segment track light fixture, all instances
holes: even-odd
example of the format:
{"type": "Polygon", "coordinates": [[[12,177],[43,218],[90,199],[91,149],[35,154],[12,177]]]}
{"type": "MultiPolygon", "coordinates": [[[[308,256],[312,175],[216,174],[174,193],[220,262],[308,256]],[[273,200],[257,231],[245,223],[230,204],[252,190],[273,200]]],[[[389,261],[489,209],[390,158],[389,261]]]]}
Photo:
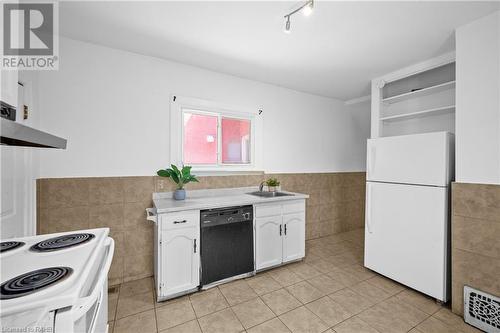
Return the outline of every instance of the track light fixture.
{"type": "Polygon", "coordinates": [[[291,20],[291,16],[295,14],[300,11],[306,16],[308,16],[312,13],[314,6],[314,0],[308,0],[301,6],[293,11],[289,13],[284,16],[285,20],[285,27],[284,32],[286,33],[290,33],[291,20]]]}
{"type": "Polygon", "coordinates": [[[290,33],[290,27],[291,23],[290,20],[290,16],[285,16],[286,18],[285,27],[284,32],[286,33],[290,33]]]}

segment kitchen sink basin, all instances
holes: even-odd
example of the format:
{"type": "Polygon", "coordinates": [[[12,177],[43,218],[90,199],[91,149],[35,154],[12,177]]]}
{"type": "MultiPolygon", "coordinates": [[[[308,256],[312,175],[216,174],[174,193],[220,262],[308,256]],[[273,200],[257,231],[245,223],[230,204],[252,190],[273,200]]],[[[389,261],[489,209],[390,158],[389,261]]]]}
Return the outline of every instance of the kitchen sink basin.
{"type": "Polygon", "coordinates": [[[293,196],[295,194],[280,192],[275,192],[261,191],[258,191],[249,193],[248,194],[260,197],[270,198],[275,197],[289,196],[293,196]]]}

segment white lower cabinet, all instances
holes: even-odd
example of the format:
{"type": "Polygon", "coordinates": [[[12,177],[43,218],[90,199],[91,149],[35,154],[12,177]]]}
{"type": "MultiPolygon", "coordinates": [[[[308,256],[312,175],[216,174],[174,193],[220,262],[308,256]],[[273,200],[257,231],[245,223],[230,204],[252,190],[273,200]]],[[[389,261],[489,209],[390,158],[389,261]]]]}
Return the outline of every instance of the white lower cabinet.
{"type": "Polygon", "coordinates": [[[256,246],[256,269],[260,270],[271,267],[302,258],[305,256],[305,201],[301,200],[287,204],[264,204],[255,206],[256,246]]]}
{"type": "MultiPolygon", "coordinates": [[[[175,213],[163,213],[156,216],[155,243],[155,268],[156,288],[159,301],[171,298],[194,291],[200,286],[200,210],[192,210],[175,213]]],[[[260,270],[303,258],[305,254],[305,200],[292,200],[285,203],[268,203],[255,205],[255,256],[256,270],[260,270]]]]}
{"type": "Polygon", "coordinates": [[[300,213],[286,214],[283,215],[283,227],[284,231],[283,244],[283,262],[286,262],[299,259],[305,257],[305,211],[300,213]]]}
{"type": "Polygon", "coordinates": [[[255,237],[256,243],[256,268],[261,269],[278,265],[282,263],[283,254],[282,249],[282,215],[276,216],[257,218],[255,223],[256,233],[255,237]]]}
{"type": "Polygon", "coordinates": [[[159,299],[166,299],[195,289],[199,286],[200,280],[200,242],[199,219],[199,212],[196,214],[188,214],[180,219],[175,219],[179,224],[171,223],[172,217],[168,214],[160,215],[159,220],[160,226],[159,235],[158,276],[159,279],[158,288],[159,299]],[[198,219],[191,222],[190,218],[198,219]]]}

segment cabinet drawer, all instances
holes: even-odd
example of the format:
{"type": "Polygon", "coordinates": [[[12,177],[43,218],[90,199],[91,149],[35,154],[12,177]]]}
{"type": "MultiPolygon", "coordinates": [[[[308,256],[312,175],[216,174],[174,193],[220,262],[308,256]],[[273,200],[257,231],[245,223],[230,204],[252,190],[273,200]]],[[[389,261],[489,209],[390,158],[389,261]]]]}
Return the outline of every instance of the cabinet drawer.
{"type": "Polygon", "coordinates": [[[283,203],[283,214],[297,213],[304,212],[305,212],[305,200],[297,200],[299,201],[295,201],[287,202],[283,203]]]}
{"type": "Polygon", "coordinates": [[[256,205],[255,208],[255,216],[256,218],[263,217],[281,215],[282,211],[281,210],[281,204],[265,204],[261,205],[256,205]]]}
{"type": "Polygon", "coordinates": [[[192,227],[199,227],[200,213],[199,211],[182,211],[184,212],[160,214],[161,228],[162,230],[175,229],[179,228],[192,227]]]}

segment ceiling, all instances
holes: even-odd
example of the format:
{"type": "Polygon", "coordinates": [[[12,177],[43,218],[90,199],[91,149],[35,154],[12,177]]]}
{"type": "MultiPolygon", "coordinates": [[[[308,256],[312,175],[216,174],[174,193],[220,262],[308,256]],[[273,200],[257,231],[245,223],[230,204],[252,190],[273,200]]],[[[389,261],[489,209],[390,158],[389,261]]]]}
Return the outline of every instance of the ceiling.
{"type": "Polygon", "coordinates": [[[131,1],[115,2],[60,2],[60,33],[65,36],[143,54],[167,59],[237,76],[269,83],[305,92],[346,100],[368,95],[370,79],[408,65],[454,50],[454,29],[466,23],[500,9],[500,2],[338,2],[316,1],[313,14],[306,18],[300,13],[292,17],[291,34],[285,34],[283,15],[301,4],[297,2],[233,1],[229,2],[155,1],[131,1]]]}

